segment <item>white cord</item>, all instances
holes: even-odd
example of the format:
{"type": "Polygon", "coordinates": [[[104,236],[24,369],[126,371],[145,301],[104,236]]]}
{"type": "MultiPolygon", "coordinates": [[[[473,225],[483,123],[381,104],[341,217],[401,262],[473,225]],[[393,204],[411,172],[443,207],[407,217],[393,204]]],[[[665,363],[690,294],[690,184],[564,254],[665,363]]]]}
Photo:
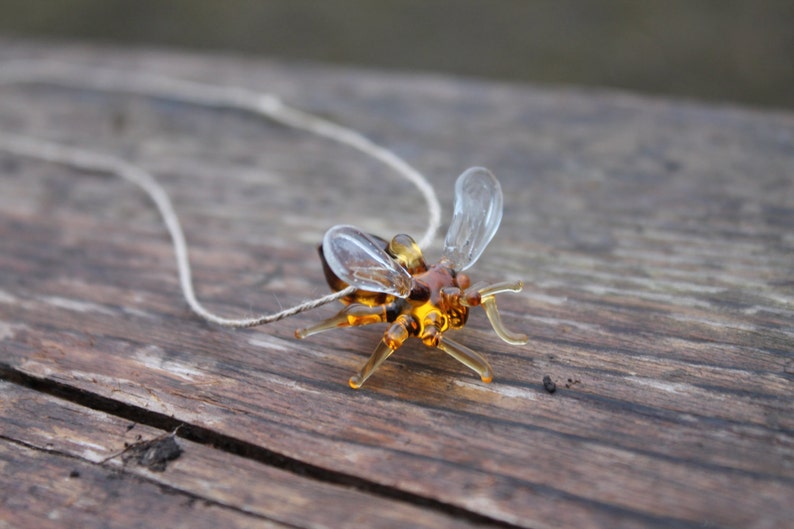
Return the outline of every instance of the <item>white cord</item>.
{"type": "MultiPolygon", "coordinates": [[[[40,83],[101,91],[119,92],[180,101],[204,106],[239,109],[267,117],[283,124],[329,138],[358,150],[384,163],[418,188],[427,203],[429,216],[428,226],[419,243],[422,248],[430,245],[440,224],[441,208],[433,188],[423,176],[391,151],[374,143],[357,132],[288,106],[274,95],[233,88],[207,85],[146,74],[80,67],[50,62],[13,62],[0,65],[0,85],[40,83]]],[[[81,170],[115,174],[143,189],[155,204],[167,228],[174,248],[181,288],[185,299],[192,310],[207,321],[226,327],[251,327],[276,321],[339,299],[353,292],[353,287],[319,298],[273,314],[244,319],[223,318],[207,310],[197,299],[194,291],[187,244],[177,215],[167,193],[152,175],[142,168],[119,158],[37,139],[0,133],[0,150],[17,155],[75,167],[81,170]]]]}

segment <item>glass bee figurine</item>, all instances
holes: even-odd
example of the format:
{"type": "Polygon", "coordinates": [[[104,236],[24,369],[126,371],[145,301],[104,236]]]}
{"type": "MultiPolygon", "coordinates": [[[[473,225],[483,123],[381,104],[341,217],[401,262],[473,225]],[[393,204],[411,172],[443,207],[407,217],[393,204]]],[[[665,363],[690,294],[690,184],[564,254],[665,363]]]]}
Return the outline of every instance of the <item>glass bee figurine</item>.
{"type": "Polygon", "coordinates": [[[474,167],[464,172],[456,181],[454,215],[446,237],[443,256],[437,264],[428,266],[419,247],[409,235],[399,234],[388,242],[347,225],[333,226],[325,235],[319,250],[327,282],[333,291],[340,291],[351,285],[357,290],[340,300],[346,305],[336,316],[296,332],[296,337],[302,338],[334,328],[384,323],[391,324],[368,361],[348,382],[356,390],[410,337],[419,338],[425,345],[440,349],[476,372],[484,383],[492,382],[493,372],[488,360],[479,353],[449,338],[446,331],[464,327],[471,307],[482,306],[497,335],[510,344],[525,344],[528,340],[527,335],[510,333],[503,325],[496,304],[495,295],[504,292],[520,292],[523,286],[521,281],[473,285],[465,271],[476,262],[496,232],[502,217],[503,198],[500,185],[491,172],[484,168],[474,167]]]}

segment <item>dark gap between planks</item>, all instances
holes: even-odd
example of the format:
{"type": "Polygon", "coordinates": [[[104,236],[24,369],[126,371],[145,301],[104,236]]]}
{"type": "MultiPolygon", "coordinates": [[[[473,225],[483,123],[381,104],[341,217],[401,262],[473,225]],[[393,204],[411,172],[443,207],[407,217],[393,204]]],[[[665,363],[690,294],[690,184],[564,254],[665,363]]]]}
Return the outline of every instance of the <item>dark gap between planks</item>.
{"type": "Polygon", "coordinates": [[[230,454],[253,460],[260,463],[329,484],[350,487],[360,491],[426,508],[475,523],[486,524],[495,527],[519,529],[519,526],[453,505],[347,474],[333,471],[286,456],[252,443],[219,433],[204,427],[186,423],[160,413],[124,403],[52,380],[35,377],[17,370],[7,364],[0,363],[0,379],[98,411],[106,413],[140,424],[159,429],[190,441],[206,445],[230,454]]]}

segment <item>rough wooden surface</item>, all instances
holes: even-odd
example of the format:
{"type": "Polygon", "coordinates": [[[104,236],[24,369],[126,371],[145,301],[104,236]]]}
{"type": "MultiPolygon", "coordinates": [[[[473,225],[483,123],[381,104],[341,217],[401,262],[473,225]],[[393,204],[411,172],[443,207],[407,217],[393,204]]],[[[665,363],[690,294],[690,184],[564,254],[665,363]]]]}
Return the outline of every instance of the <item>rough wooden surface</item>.
{"type": "MultiPolygon", "coordinates": [[[[471,164],[491,167],[507,194],[503,226],[472,274],[475,279],[526,279],[526,292],[499,299],[508,326],[531,337],[526,347],[504,345],[477,314],[457,338],[490,357],[497,377],[487,386],[452,360],[417,344],[401,349],[358,393],[345,383],[376,344],[381,328],[338,331],[296,342],[292,330],[333,313],[332,306],[263,328],[233,332],[209,326],[187,312],[179,291],[170,244],[147,198],[120,180],[0,154],[0,349],[2,408],[0,526],[151,526],[432,527],[477,525],[511,527],[783,527],[791,521],[794,492],[794,115],[636,98],[628,95],[534,88],[286,65],[229,58],[2,42],[0,60],[48,58],[279,92],[288,102],[351,126],[393,149],[431,177],[449,215],[454,177],[471,164]],[[167,436],[173,429],[183,453],[158,472],[121,456],[127,445],[167,436]],[[558,383],[556,394],[543,391],[545,374],[558,383]]],[[[421,232],[425,216],[417,193],[371,161],[336,145],[236,112],[200,108],[182,103],[42,86],[0,88],[0,129],[118,154],[154,171],[168,189],[186,226],[199,297],[228,316],[267,312],[327,292],[314,249],[326,227],[352,222],[380,235],[421,232]]]]}

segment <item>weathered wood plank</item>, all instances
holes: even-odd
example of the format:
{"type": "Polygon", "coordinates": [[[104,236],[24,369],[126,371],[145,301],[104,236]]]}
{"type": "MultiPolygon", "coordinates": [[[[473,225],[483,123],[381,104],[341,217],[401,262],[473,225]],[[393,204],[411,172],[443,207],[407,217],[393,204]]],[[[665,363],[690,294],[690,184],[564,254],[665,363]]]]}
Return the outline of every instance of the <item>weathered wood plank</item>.
{"type": "MultiPolygon", "coordinates": [[[[506,194],[506,212],[500,232],[472,273],[478,279],[525,278],[528,292],[499,299],[509,325],[531,336],[527,348],[508,347],[493,336],[482,316],[473,317],[461,340],[488,355],[497,371],[494,385],[482,385],[451,360],[415,345],[401,350],[356,394],[345,383],[377,341],[379,329],[329,333],[301,343],[291,337],[293,329],[332,312],[330,308],[257,330],[231,332],[206,326],[183,309],[167,240],[145,199],[122,182],[0,155],[0,344],[6,368],[198,426],[332,472],[527,528],[572,525],[583,527],[780,527],[790,518],[789,500],[794,492],[794,413],[791,407],[794,339],[794,116],[628,97],[278,65],[262,62],[137,52],[18,46],[0,50],[0,60],[41,55],[276,91],[296,104],[351,125],[397,150],[432,177],[449,212],[453,176],[470,164],[487,165],[499,176],[506,194]],[[548,395],[540,382],[547,373],[558,382],[558,392],[548,395]]],[[[328,226],[346,221],[386,236],[396,231],[420,232],[424,218],[414,193],[368,161],[330,144],[235,113],[129,97],[38,87],[0,90],[0,127],[127,156],[157,173],[174,197],[190,240],[199,295],[215,309],[234,314],[267,311],[326,291],[313,246],[328,226]]]]}
{"type": "Polygon", "coordinates": [[[166,489],[161,486],[112,469],[103,468],[51,452],[38,450],[0,438],[0,523],[3,527],[24,529],[34,527],[44,529],[51,527],[98,528],[134,527],[213,528],[219,527],[242,528],[268,528],[287,527],[243,513],[199,501],[194,497],[166,489]]]}
{"type": "MultiPolygon", "coordinates": [[[[182,438],[177,441],[181,454],[159,471],[137,464],[129,456],[131,447],[163,438],[167,432],[82,406],[12,383],[0,382],[0,419],[3,423],[2,438],[14,445],[42,453],[53,453],[53,458],[35,455],[49,464],[59,460],[83,469],[93,466],[92,475],[105,475],[169,492],[177,505],[184,503],[211,505],[231,513],[233,518],[267,521],[292,527],[337,528],[369,526],[401,528],[418,527],[469,527],[477,525],[459,517],[435,512],[400,501],[338,485],[328,484],[262,463],[248,457],[242,457],[182,438]]],[[[30,503],[27,515],[32,521],[50,512],[47,505],[30,503]]],[[[0,506],[0,520],[4,509],[14,509],[16,504],[7,497],[0,506]]],[[[23,484],[34,485],[32,481],[23,479],[17,490],[21,495],[24,491],[23,484]]],[[[137,494],[140,502],[145,501],[146,491],[137,494]]],[[[188,512],[183,515],[187,520],[199,514],[188,512]]],[[[62,473],[55,473],[50,469],[52,476],[63,477],[62,473]]],[[[130,492],[130,502],[136,493],[130,492]]]]}

